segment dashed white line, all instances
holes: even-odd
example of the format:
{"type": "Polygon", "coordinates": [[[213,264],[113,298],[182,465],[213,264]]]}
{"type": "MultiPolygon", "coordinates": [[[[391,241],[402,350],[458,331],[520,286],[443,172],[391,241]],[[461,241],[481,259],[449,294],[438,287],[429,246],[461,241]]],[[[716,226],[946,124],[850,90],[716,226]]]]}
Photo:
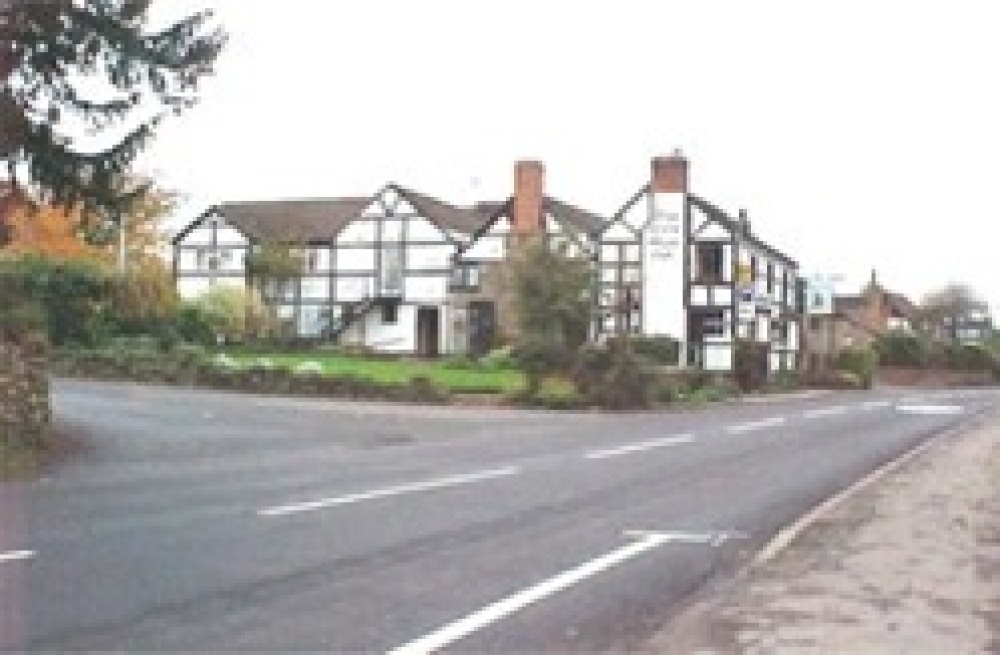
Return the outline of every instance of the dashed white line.
{"type": "Polygon", "coordinates": [[[868,411],[887,408],[891,406],[891,401],[868,401],[860,404],[860,409],[868,411]]]}
{"type": "Polygon", "coordinates": [[[832,406],[830,407],[807,410],[803,412],[803,417],[809,419],[840,415],[844,413],[849,409],[845,406],[832,406]]]}
{"type": "Polygon", "coordinates": [[[622,547],[570,570],[566,571],[527,589],[492,604],[463,618],[442,627],[427,635],[389,651],[388,655],[422,655],[435,652],[505,617],[545,598],[659,546],[677,539],[677,535],[670,533],[643,533],[637,542],[622,547]]]}
{"type": "Polygon", "coordinates": [[[903,413],[926,415],[950,415],[962,413],[964,407],[956,405],[922,405],[904,404],[896,407],[896,410],[903,413]]]}
{"type": "Polygon", "coordinates": [[[762,420],[730,426],[726,428],[726,432],[733,434],[739,434],[772,427],[776,427],[784,424],[788,421],[785,417],[777,416],[762,420]]]}
{"type": "Polygon", "coordinates": [[[588,453],[583,456],[587,459],[601,459],[619,456],[633,453],[646,451],[662,447],[690,443],[694,440],[693,435],[687,434],[683,435],[662,438],[629,444],[617,448],[595,451],[588,453]]]}
{"type": "Polygon", "coordinates": [[[3,563],[15,561],[22,561],[32,559],[36,556],[36,552],[32,550],[19,550],[15,551],[11,551],[3,553],[0,553],[0,563],[3,563]]]}
{"type": "Polygon", "coordinates": [[[449,476],[415,483],[384,488],[342,496],[323,498],[309,501],[285,504],[258,510],[258,516],[272,517],[304,512],[388,497],[451,487],[502,477],[516,475],[522,471],[518,466],[502,468],[449,476]]]}

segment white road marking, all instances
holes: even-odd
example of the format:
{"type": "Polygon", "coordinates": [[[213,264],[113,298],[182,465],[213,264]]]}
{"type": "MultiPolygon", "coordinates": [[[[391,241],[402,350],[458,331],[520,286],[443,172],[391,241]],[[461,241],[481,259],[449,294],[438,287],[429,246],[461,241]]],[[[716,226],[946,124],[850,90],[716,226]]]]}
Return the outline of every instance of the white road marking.
{"type": "Polygon", "coordinates": [[[0,563],[2,563],[32,559],[36,556],[36,552],[32,550],[20,550],[16,551],[12,551],[3,553],[0,553],[0,563]]]}
{"type": "Polygon", "coordinates": [[[887,408],[891,406],[891,401],[867,401],[859,405],[861,410],[868,411],[887,408]]]}
{"type": "Polygon", "coordinates": [[[393,496],[452,487],[501,477],[515,475],[521,472],[520,467],[507,467],[505,468],[480,471],[466,474],[454,475],[415,483],[373,490],[365,492],[282,505],[259,510],[257,515],[269,517],[279,516],[315,510],[393,496]]]}
{"type": "Polygon", "coordinates": [[[545,598],[653,549],[670,542],[697,543],[710,543],[717,535],[707,534],[640,532],[627,532],[626,536],[636,535],[639,541],[622,547],[490,605],[461,619],[440,628],[429,634],[389,651],[388,655],[419,655],[433,653],[475,632],[545,598]]]}
{"type": "Polygon", "coordinates": [[[677,436],[656,439],[629,444],[618,448],[595,451],[588,453],[584,456],[587,459],[601,459],[624,455],[632,453],[646,451],[662,447],[681,444],[691,443],[694,439],[693,435],[686,434],[677,436]]]}
{"type": "Polygon", "coordinates": [[[830,407],[813,409],[804,411],[802,416],[805,418],[818,418],[843,414],[849,409],[845,406],[832,406],[830,407]]]}
{"type": "Polygon", "coordinates": [[[963,412],[963,407],[956,405],[907,405],[903,404],[896,407],[897,412],[926,415],[953,415],[963,412]]]}
{"type": "Polygon", "coordinates": [[[766,428],[780,426],[787,422],[787,418],[779,416],[752,422],[730,426],[726,428],[726,432],[733,434],[740,434],[766,428]]]}

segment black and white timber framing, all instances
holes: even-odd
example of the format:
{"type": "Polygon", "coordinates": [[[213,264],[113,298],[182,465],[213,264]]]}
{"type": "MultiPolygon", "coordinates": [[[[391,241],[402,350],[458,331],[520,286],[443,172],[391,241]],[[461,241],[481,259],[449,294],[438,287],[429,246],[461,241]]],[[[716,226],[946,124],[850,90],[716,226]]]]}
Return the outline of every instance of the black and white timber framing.
{"type": "MultiPolygon", "coordinates": [[[[302,338],[335,339],[389,353],[432,355],[484,351],[496,335],[498,291],[484,281],[505,263],[514,243],[516,194],[505,201],[459,207],[390,183],[369,198],[230,203],[213,206],[187,226],[173,241],[175,277],[181,297],[191,298],[218,284],[247,285],[245,255],[267,240],[285,243],[299,251],[306,265],[301,276],[280,288],[264,288],[264,299],[302,338]]],[[[569,254],[587,259],[594,266],[597,289],[592,335],[598,341],[623,332],[651,336],[670,336],[682,342],[681,364],[718,372],[732,371],[736,341],[758,343],[766,352],[770,371],[793,370],[799,365],[802,285],[797,262],[756,237],[743,213],[737,219],[685,189],[680,193],[660,193],[647,183],[609,220],[549,196],[539,195],[538,228],[553,243],[566,243],[569,254]]]]}

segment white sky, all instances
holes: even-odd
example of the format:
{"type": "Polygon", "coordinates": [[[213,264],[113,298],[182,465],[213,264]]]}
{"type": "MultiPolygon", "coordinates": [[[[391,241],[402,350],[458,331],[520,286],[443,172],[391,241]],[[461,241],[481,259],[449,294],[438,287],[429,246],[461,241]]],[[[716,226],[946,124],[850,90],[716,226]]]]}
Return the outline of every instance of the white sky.
{"type": "Polygon", "coordinates": [[[1000,152],[1000,92],[998,85],[1000,4],[994,0],[840,0],[836,2],[679,0],[595,2],[559,0],[337,0],[156,0],[155,8],[169,14],[213,5],[232,39],[214,78],[207,79],[200,106],[165,125],[144,163],[166,185],[191,196],[185,219],[211,201],[368,194],[390,179],[455,203],[510,194],[515,159],[532,156],[546,162],[548,193],[608,216],[648,179],[650,157],[680,146],[691,161],[692,190],[733,213],[745,206],[759,235],[799,260],[805,270],[844,274],[840,292],[853,291],[875,266],[883,283],[916,297],[949,281],[966,281],[1000,307],[995,153],[1000,152]]]}

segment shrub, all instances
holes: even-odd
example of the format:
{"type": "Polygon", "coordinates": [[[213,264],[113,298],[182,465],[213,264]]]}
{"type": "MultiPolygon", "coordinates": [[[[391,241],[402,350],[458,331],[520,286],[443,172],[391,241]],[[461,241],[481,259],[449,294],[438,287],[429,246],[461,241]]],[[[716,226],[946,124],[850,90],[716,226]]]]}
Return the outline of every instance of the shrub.
{"type": "Polygon", "coordinates": [[[989,371],[994,368],[996,357],[989,349],[982,345],[976,344],[954,344],[945,348],[947,367],[957,370],[968,371],[989,371]]]}
{"type": "Polygon", "coordinates": [[[495,348],[479,359],[482,367],[488,370],[507,370],[516,369],[518,366],[517,362],[512,355],[512,349],[510,346],[495,348]]]}
{"type": "Polygon", "coordinates": [[[171,321],[171,326],[180,340],[189,343],[194,343],[208,346],[216,344],[216,336],[211,322],[200,305],[193,303],[184,303],[178,309],[171,321]]]}
{"type": "Polygon", "coordinates": [[[656,376],[648,362],[629,348],[624,340],[605,347],[593,345],[584,346],[579,353],[573,373],[573,382],[581,397],[589,403],[609,409],[647,408],[652,404],[656,390],[656,376]]]}
{"type": "Polygon", "coordinates": [[[852,374],[857,377],[861,388],[868,389],[872,387],[877,358],[873,350],[864,348],[850,348],[840,351],[837,355],[835,361],[835,368],[839,371],[844,371],[852,374]]]}
{"type": "Polygon", "coordinates": [[[208,290],[194,301],[202,318],[211,328],[213,335],[220,337],[227,342],[242,342],[267,336],[272,330],[274,323],[267,309],[256,292],[242,287],[219,285],[208,290]]]}
{"type": "Polygon", "coordinates": [[[874,347],[878,357],[878,363],[885,366],[916,367],[926,366],[928,359],[928,345],[923,339],[916,335],[898,331],[893,331],[879,337],[875,342],[874,347]]]}
{"type": "Polygon", "coordinates": [[[660,365],[677,365],[679,361],[680,343],[674,338],[663,336],[630,336],[628,339],[634,352],[652,363],[660,365]]]}

